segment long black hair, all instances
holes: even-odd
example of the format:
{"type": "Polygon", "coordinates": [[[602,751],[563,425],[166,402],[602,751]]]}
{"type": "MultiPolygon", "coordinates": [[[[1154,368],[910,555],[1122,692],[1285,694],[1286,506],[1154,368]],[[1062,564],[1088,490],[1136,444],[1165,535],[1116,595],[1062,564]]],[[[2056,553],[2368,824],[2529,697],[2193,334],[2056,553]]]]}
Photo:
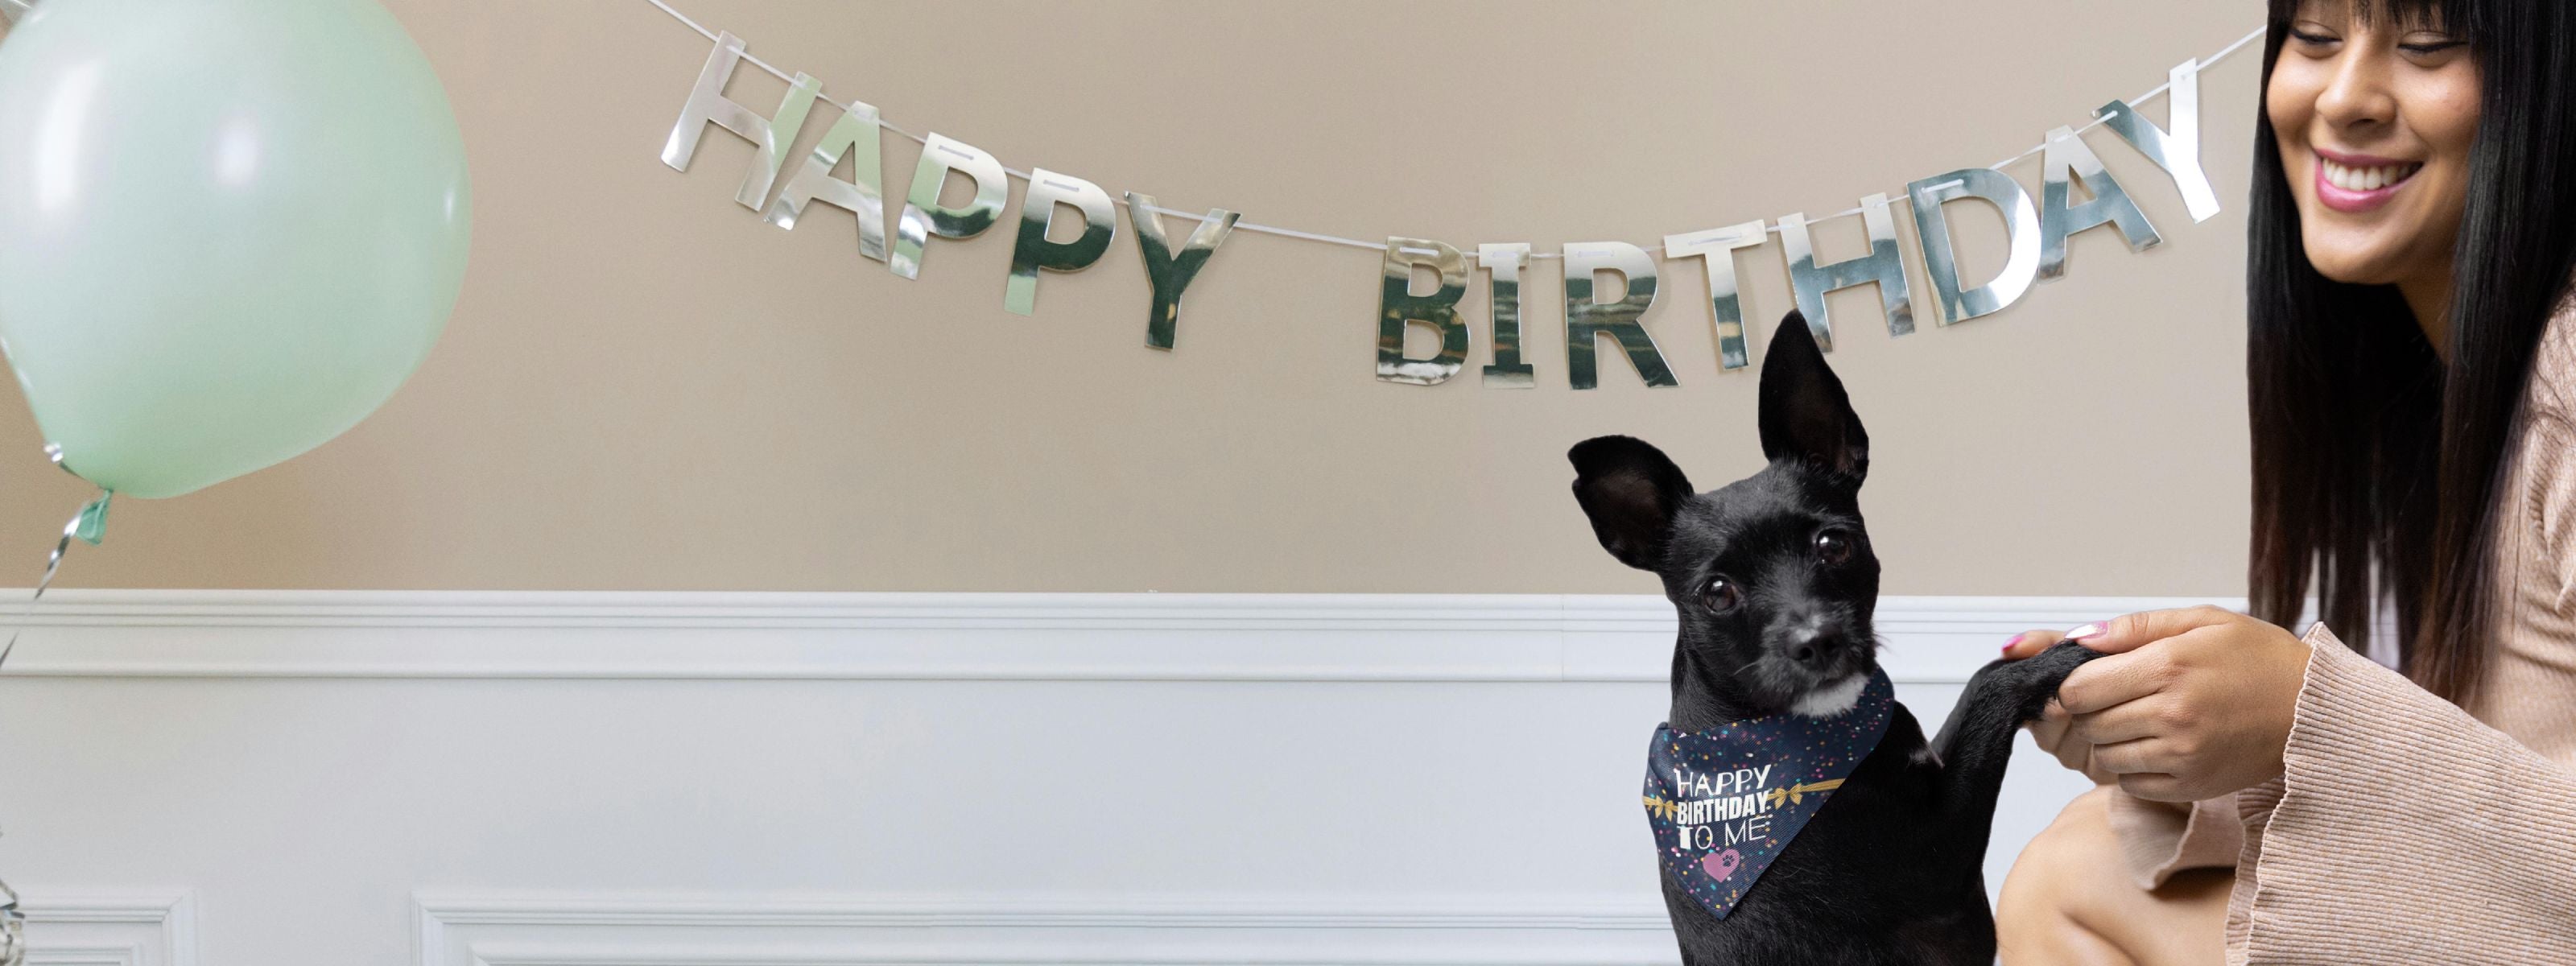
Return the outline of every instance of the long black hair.
{"type": "MultiPolygon", "coordinates": [[[[2491,606],[2502,575],[2492,561],[2500,527],[2514,525],[2500,493],[2519,406],[2548,316],[2576,270],[2576,19],[2567,0],[2352,0],[2362,17],[2429,18],[2466,42],[2480,74],[2480,102],[2443,353],[2437,353],[2394,286],[2343,284],[2322,277],[2304,255],[2300,219],[2269,119],[2258,109],[2249,237],[2248,369],[2253,481],[2250,595],[2256,615],[2283,625],[2298,619],[2313,581],[2319,614],[2356,649],[2367,651],[2374,602],[2393,602],[2401,666],[2418,684],[2455,702],[2466,701],[2485,667],[2496,617],[2491,606]]],[[[2266,90],[2300,3],[2271,0],[2263,75],[2266,90]]]]}

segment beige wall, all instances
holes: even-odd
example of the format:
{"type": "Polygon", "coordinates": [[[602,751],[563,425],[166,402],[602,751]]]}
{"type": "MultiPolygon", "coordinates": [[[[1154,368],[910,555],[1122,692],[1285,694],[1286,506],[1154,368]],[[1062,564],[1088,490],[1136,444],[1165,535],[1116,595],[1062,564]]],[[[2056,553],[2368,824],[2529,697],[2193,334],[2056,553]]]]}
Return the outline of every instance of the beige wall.
{"type": "MultiPolygon", "coordinates": [[[[476,227],[471,268],[450,330],[415,378],[370,421],[299,460],[180,499],[120,503],[106,546],[74,557],[65,586],[962,590],[1645,592],[1653,585],[1600,553],[1567,492],[1566,446],[1594,433],[1631,432],[1669,449],[1704,488],[1756,469],[1752,374],[1718,372],[1696,272],[1666,270],[1666,295],[1649,318],[1683,385],[1651,392],[1614,359],[1598,392],[1565,387],[1558,282],[1543,269],[1526,292],[1536,391],[1382,385],[1371,377],[1376,258],[1357,250],[1237,233],[1189,292],[1176,354],[1141,347],[1147,290],[1126,225],[1100,266],[1044,279],[1035,317],[1001,310],[1010,231],[934,245],[916,282],[857,256],[847,216],[828,212],[784,233],[730,200],[749,145],[715,132],[685,175],[656,156],[709,45],[641,0],[525,3],[389,0],[446,80],[472,157],[476,227]]],[[[1802,210],[1823,214],[1916,177],[2004,157],[2257,25],[2258,6],[1990,0],[1969,10],[1876,4],[864,4],[679,0],[683,10],[749,39],[752,52],[1023,167],[1045,166],[1190,209],[1223,204],[1253,220],[1355,236],[1410,234],[1458,242],[1636,240],[1802,210]]],[[[1889,339],[1866,289],[1836,296],[1840,369],[1877,446],[1865,499],[1892,593],[2241,594],[2246,459],[2240,355],[2243,194],[2257,63],[2246,53],[2206,75],[2207,158],[2226,213],[2195,226],[2164,177],[2103,131],[2093,142],[2168,237],[2164,248],[2133,256],[2106,230],[2078,237],[2070,274],[2003,314],[1944,329],[1889,339]]],[[[82,487],[43,464],[38,433],[15,401],[0,422],[9,552],[27,580],[82,487]]],[[[1776,243],[1742,260],[1757,340],[1790,304],[1776,243]]],[[[2000,264],[1998,221],[1956,206],[1973,274],[2000,264]]],[[[745,67],[733,93],[765,110],[782,86],[745,67]]],[[[1856,220],[1819,229],[1824,258],[1859,250],[1856,220]]],[[[888,193],[903,192],[916,148],[888,139],[888,193]]],[[[2035,162],[2012,169],[2035,192],[2035,162]]]]}

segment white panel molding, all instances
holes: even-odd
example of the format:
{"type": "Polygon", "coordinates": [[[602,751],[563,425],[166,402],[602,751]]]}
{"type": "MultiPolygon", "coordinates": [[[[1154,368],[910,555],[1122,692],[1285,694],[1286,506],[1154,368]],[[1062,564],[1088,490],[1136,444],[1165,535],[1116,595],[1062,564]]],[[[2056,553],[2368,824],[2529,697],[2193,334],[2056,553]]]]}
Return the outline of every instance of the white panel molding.
{"type": "MultiPolygon", "coordinates": [[[[4,675],[59,677],[656,679],[1654,682],[1666,679],[1674,631],[1670,605],[1660,597],[1620,595],[1110,594],[64,590],[49,594],[35,611],[4,675]]],[[[1887,597],[1876,613],[1889,673],[1903,683],[1958,683],[1992,656],[2008,634],[2035,627],[2065,627],[2135,610],[2203,602],[2176,598],[2030,597],[1887,597]]]]}
{"type": "Polygon", "coordinates": [[[197,963],[195,918],[192,893],[182,890],[90,891],[54,890],[36,887],[22,890],[30,966],[193,966],[197,963]]]}
{"type": "Polygon", "coordinates": [[[1130,897],[1110,901],[1037,896],[544,894],[416,894],[419,966],[737,966],[947,964],[1298,964],[1302,966],[1465,966],[1470,963],[1549,966],[1669,966],[1677,957],[1661,905],[1650,896],[1632,901],[1461,899],[1428,906],[1416,895],[1327,905],[1293,899],[1130,897]]]}

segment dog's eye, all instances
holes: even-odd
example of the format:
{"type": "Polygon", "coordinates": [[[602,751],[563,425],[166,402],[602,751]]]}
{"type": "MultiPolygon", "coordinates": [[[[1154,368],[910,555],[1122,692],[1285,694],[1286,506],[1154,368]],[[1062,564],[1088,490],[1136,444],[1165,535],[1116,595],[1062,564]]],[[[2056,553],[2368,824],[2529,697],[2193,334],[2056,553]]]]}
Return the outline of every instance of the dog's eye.
{"type": "Polygon", "coordinates": [[[1819,559],[1825,563],[1837,565],[1849,561],[1852,551],[1852,540],[1845,535],[1837,532],[1829,531],[1816,535],[1815,546],[1819,559]]]}
{"type": "Polygon", "coordinates": [[[1702,591],[1702,602],[1711,610],[1718,613],[1724,613],[1732,610],[1741,602],[1741,596],[1736,586],[1726,578],[1720,577],[1711,580],[1702,591]]]}

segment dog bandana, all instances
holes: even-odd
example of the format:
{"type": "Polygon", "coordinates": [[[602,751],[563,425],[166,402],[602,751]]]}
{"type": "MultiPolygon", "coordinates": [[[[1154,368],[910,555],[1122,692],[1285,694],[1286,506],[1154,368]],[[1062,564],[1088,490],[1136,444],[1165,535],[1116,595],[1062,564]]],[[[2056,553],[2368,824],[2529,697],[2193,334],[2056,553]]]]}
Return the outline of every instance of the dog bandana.
{"type": "Polygon", "coordinates": [[[1677,733],[1660,724],[1651,745],[1643,801],[1666,875],[1716,917],[1725,918],[1772,862],[1883,737],[1893,704],[1892,684],[1883,672],[1875,671],[1852,708],[1826,719],[1790,714],[1734,721],[1707,731],[1677,733]]]}

